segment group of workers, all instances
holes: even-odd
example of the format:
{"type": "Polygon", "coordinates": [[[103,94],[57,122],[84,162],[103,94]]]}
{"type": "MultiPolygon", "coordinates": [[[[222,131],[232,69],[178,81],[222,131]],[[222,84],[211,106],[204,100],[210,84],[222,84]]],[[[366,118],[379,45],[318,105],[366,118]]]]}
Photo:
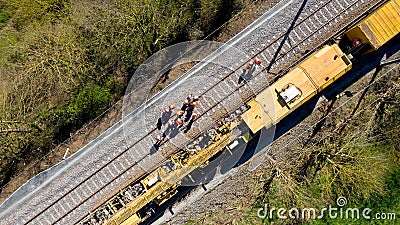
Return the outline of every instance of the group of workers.
{"type": "Polygon", "coordinates": [[[172,111],[176,108],[176,104],[172,104],[162,109],[162,115],[160,119],[161,123],[161,125],[168,123],[168,127],[166,131],[166,132],[165,131],[161,137],[161,135],[157,135],[155,139],[156,139],[156,145],[160,145],[163,140],[166,136],[166,133],[173,129],[174,125],[174,123],[180,128],[183,124],[184,122],[188,122],[188,121],[192,123],[194,120],[198,115],[198,113],[195,113],[194,110],[199,104],[199,99],[200,97],[196,95],[189,94],[185,99],[182,105],[182,106],[176,113],[175,121],[174,122],[169,120],[172,114],[172,111]]]}
{"type": "MultiPolygon", "coordinates": [[[[156,136],[156,145],[160,145],[163,140],[166,136],[169,131],[174,128],[174,122],[177,126],[177,128],[181,128],[184,122],[189,122],[190,126],[198,115],[197,113],[193,112],[195,108],[199,105],[199,96],[190,94],[185,98],[181,108],[176,112],[175,122],[169,120],[172,114],[172,111],[176,108],[176,104],[172,104],[162,109],[162,115],[160,119],[160,124],[159,129],[161,129],[161,126],[168,123],[168,127],[161,137],[161,135],[156,136]]],[[[259,57],[255,57],[247,63],[244,69],[246,71],[252,69],[261,65],[262,61],[259,57]]]]}
{"type": "MultiPolygon", "coordinates": [[[[160,123],[159,129],[161,129],[161,126],[168,123],[168,127],[161,137],[161,135],[157,135],[155,139],[156,139],[156,145],[159,146],[168,133],[174,128],[174,122],[177,126],[177,128],[181,128],[184,122],[189,122],[190,127],[197,115],[199,114],[193,112],[195,108],[199,105],[199,96],[190,94],[185,98],[181,108],[176,112],[175,122],[169,120],[172,114],[172,111],[176,108],[176,104],[172,104],[162,109],[162,117],[159,119],[160,123]]],[[[246,65],[244,69],[246,72],[254,67],[258,67],[262,62],[261,58],[256,57],[249,61],[246,65]]]]}
{"type": "Polygon", "coordinates": [[[193,110],[198,106],[199,102],[199,96],[195,95],[194,97],[192,94],[189,94],[184,101],[182,106],[181,109],[177,111],[176,115],[176,119],[175,121],[176,123],[179,127],[183,125],[183,123],[189,121],[189,120],[193,120],[197,117],[197,113],[194,113],[193,110]],[[185,114],[186,112],[186,116],[185,114]]]}

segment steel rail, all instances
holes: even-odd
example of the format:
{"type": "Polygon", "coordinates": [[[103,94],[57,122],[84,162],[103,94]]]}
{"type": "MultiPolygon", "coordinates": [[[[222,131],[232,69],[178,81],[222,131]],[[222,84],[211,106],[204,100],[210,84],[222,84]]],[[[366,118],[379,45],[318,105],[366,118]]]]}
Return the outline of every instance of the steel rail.
{"type": "MultiPolygon", "coordinates": [[[[73,191],[83,184],[103,169],[105,168],[133,147],[139,143],[145,138],[152,134],[157,129],[156,127],[151,129],[148,133],[132,144],[127,148],[119,153],[108,162],[102,166],[93,173],[87,177],[81,182],[58,198],[50,205],[43,209],[24,224],[27,224],[31,222],[73,191]]],[[[147,154],[125,169],[115,176],[112,180],[108,182],[78,204],[55,221],[54,223],[58,222],[81,205],[96,194],[109,185],[123,174],[133,167],[150,154],[147,154]]],[[[210,91],[237,71],[242,69],[242,68],[247,62],[242,64],[235,70],[229,73],[215,84],[203,92],[200,96],[206,95],[206,93],[210,91]]],[[[331,0],[317,8],[314,12],[299,20],[299,22],[294,25],[292,29],[296,28],[324,7],[335,0],[331,0]]],[[[288,33],[283,33],[251,57],[250,58],[258,56],[267,49],[284,37],[288,33]]],[[[341,13],[358,3],[358,0],[347,7],[323,24],[324,25],[328,24],[341,15],[341,13]]],[[[304,42],[299,42],[284,54],[279,54],[274,61],[275,63],[304,42]]],[[[197,120],[218,105],[230,95],[228,95],[200,114],[200,117],[195,120],[197,120]]],[[[314,51],[311,51],[290,65],[292,66],[303,60],[314,51]]],[[[303,40],[304,41],[319,31],[324,27],[320,26],[320,28],[306,36],[303,40]]],[[[248,82],[244,82],[232,91],[231,94],[237,91],[246,85],[248,82]]],[[[254,97],[256,94],[255,92],[244,101],[245,103],[254,97]]],[[[351,21],[359,20],[365,17],[365,13],[351,21]]],[[[142,171],[145,173],[140,175],[134,182],[142,178],[146,175],[146,171],[142,171]]],[[[254,76],[255,77],[263,72],[267,69],[263,68],[259,73],[255,73],[254,76]]],[[[377,8],[377,5],[382,5],[385,1],[376,3],[373,7],[377,8]]],[[[275,78],[278,79],[284,72],[276,74],[275,78]]],[[[181,127],[181,131],[185,129],[186,125],[181,127]]],[[[202,133],[200,131],[196,136],[196,137],[202,133]]],[[[270,86],[267,83],[265,87],[270,86]]],[[[227,115],[228,113],[223,116],[220,119],[227,115]]],[[[171,116],[172,119],[175,116],[171,116]]],[[[156,169],[156,167],[151,169],[156,169]]]]}

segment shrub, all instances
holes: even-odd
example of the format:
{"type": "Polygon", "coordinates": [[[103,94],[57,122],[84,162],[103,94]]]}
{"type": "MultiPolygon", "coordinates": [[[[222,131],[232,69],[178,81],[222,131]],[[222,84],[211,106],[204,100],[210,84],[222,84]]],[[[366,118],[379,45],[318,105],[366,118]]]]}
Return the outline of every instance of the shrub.
{"type": "Polygon", "coordinates": [[[111,99],[111,95],[109,90],[103,87],[96,86],[94,87],[86,87],[80,90],[77,94],[73,101],[64,108],[60,110],[63,117],[61,117],[61,125],[66,126],[73,128],[80,126],[85,122],[95,117],[105,110],[109,104],[111,99]]]}

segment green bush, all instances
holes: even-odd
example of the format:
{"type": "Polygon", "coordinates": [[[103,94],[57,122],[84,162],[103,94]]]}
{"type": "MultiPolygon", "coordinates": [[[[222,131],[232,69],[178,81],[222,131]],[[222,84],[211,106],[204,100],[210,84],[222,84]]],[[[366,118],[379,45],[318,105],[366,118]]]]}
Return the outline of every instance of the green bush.
{"type": "Polygon", "coordinates": [[[100,114],[110,105],[111,95],[109,90],[103,87],[96,86],[94,87],[86,87],[80,90],[77,94],[73,101],[64,108],[58,112],[63,116],[60,117],[61,121],[60,125],[69,127],[74,128],[80,126],[87,121],[94,118],[100,114]]]}
{"type": "Polygon", "coordinates": [[[56,22],[60,21],[61,18],[68,16],[68,11],[67,9],[70,2],[69,0],[43,0],[39,1],[23,0],[10,0],[7,4],[9,7],[15,9],[15,14],[13,22],[13,26],[21,31],[25,26],[30,26],[31,23],[37,21],[45,22],[49,21],[56,22]]]}
{"type": "Polygon", "coordinates": [[[60,108],[56,108],[51,110],[44,110],[41,114],[40,119],[47,129],[41,135],[52,135],[55,142],[61,142],[67,138],[68,138],[70,133],[79,128],[85,123],[96,117],[109,107],[112,99],[112,96],[109,89],[99,86],[89,85],[89,86],[79,89],[70,103],[60,108]]]}
{"type": "MultiPolygon", "coordinates": [[[[133,0],[99,1],[43,0],[39,1],[25,0],[0,0],[0,26],[4,26],[12,18],[12,29],[2,33],[0,39],[0,88],[4,97],[0,99],[0,119],[5,120],[19,121],[17,128],[30,130],[26,132],[13,132],[11,137],[6,135],[0,136],[0,148],[8,158],[0,162],[0,174],[9,174],[0,178],[0,182],[9,179],[16,167],[8,166],[34,160],[44,154],[55,145],[65,140],[75,130],[101,113],[112,103],[120,99],[123,94],[129,80],[137,68],[147,57],[166,46],[189,39],[189,34],[192,28],[202,34],[208,34],[213,29],[228,19],[236,6],[236,0],[201,1],[189,0],[133,0]],[[2,168],[9,169],[11,173],[2,173],[2,168]]],[[[200,34],[197,38],[204,38],[200,34]]]]}

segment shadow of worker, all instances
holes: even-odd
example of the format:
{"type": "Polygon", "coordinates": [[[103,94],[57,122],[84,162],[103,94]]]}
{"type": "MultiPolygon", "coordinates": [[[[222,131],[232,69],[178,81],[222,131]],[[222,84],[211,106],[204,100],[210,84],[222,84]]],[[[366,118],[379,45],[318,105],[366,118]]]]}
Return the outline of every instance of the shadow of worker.
{"type": "Polygon", "coordinates": [[[238,84],[240,84],[244,81],[249,81],[251,79],[256,68],[256,67],[253,63],[249,69],[247,69],[245,68],[240,76],[238,80],[238,84]]]}
{"type": "Polygon", "coordinates": [[[162,126],[166,124],[170,118],[172,114],[172,110],[168,110],[168,111],[163,112],[160,118],[158,119],[157,124],[157,129],[160,130],[162,126]]]}

